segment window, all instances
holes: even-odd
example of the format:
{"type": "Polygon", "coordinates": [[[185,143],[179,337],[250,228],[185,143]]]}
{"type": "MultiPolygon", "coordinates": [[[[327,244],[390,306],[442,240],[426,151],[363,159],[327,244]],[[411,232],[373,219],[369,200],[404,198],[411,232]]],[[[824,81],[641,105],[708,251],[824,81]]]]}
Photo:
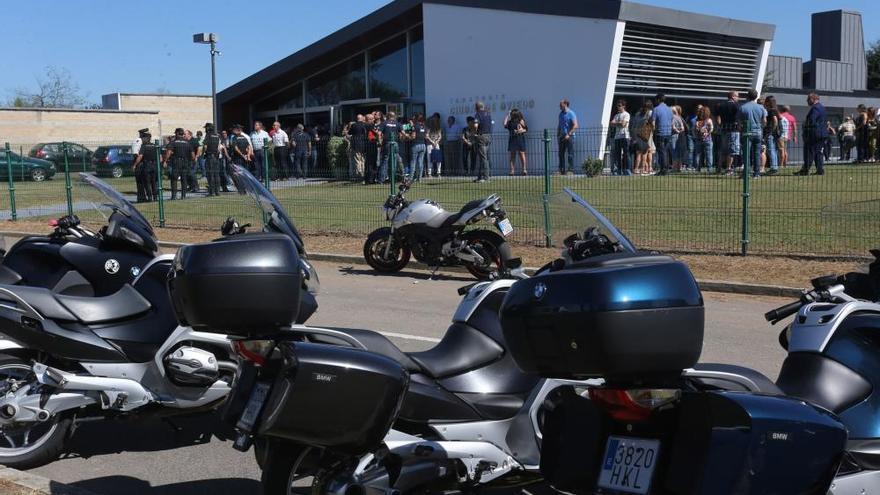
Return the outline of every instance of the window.
{"type": "Polygon", "coordinates": [[[362,99],[366,98],[366,90],[363,55],[353,57],[342,63],[335,66],[328,70],[309,79],[307,87],[307,106],[323,106],[336,104],[341,101],[362,99]]]}
{"type": "Polygon", "coordinates": [[[369,52],[370,68],[370,97],[380,98],[386,101],[408,96],[407,79],[407,62],[406,35],[401,35],[374,48],[369,52]]]}
{"type": "Polygon", "coordinates": [[[423,28],[420,26],[411,31],[410,37],[411,77],[412,91],[411,96],[415,99],[424,100],[425,96],[425,76],[424,51],[423,28]]]}
{"type": "Polygon", "coordinates": [[[302,83],[298,83],[258,103],[255,106],[255,112],[273,112],[277,110],[295,109],[299,109],[303,107],[303,87],[302,83]]]}

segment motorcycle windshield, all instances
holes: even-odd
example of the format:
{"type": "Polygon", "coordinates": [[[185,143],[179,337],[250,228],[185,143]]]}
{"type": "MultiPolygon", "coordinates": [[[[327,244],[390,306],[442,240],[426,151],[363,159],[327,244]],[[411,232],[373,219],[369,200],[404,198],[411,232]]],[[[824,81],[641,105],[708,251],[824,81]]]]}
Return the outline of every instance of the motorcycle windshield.
{"type": "Polygon", "coordinates": [[[154,232],[148,220],[136,209],[132,203],[110,185],[93,175],[85,173],[79,173],[77,183],[78,189],[77,196],[77,200],[84,200],[100,211],[102,206],[111,208],[119,211],[134,221],[140,224],[155,238],[154,232]]]}
{"type": "Polygon", "coordinates": [[[237,165],[232,165],[231,178],[239,194],[248,196],[247,205],[255,207],[259,210],[258,215],[262,219],[263,231],[283,233],[292,238],[301,254],[305,254],[304,243],[294,223],[272,193],[267,190],[251,173],[244,168],[237,165]]]}
{"type": "MultiPolygon", "coordinates": [[[[611,253],[607,251],[636,253],[638,251],[630,240],[607,218],[582,197],[570,189],[566,188],[561,192],[548,196],[545,203],[551,222],[551,232],[553,244],[564,249],[563,258],[576,254],[588,257],[611,253]],[[579,242],[581,249],[574,251],[570,248],[575,241],[579,242]]],[[[580,261],[576,255],[566,261],[580,261]]]]}

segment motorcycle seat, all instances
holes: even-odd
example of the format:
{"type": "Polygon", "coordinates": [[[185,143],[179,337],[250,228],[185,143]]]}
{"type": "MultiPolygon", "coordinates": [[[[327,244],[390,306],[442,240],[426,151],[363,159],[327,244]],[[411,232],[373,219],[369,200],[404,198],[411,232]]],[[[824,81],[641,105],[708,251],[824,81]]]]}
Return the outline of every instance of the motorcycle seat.
{"type": "Polygon", "coordinates": [[[727,364],[707,363],[700,363],[694,366],[694,377],[704,384],[731,391],[745,391],[761,393],[771,395],[786,395],[773,381],[758,371],[745,367],[727,364]]]}
{"type": "MultiPolygon", "coordinates": [[[[113,294],[101,297],[86,297],[59,295],[54,293],[49,289],[36,287],[0,285],[0,289],[4,289],[14,294],[29,305],[41,315],[49,319],[68,321],[79,321],[86,324],[93,324],[128,318],[148,311],[151,307],[150,303],[136,290],[126,284],[120,290],[113,294]]],[[[16,302],[9,294],[0,290],[0,299],[16,302]]]]}
{"type": "Polygon", "coordinates": [[[126,284],[116,292],[107,296],[99,297],[87,297],[63,295],[55,295],[56,299],[72,313],[80,321],[87,324],[93,324],[129,318],[147,312],[152,307],[149,301],[130,285],[126,284]]]}
{"type": "Polygon", "coordinates": [[[470,201],[466,204],[460,209],[458,213],[450,214],[452,213],[447,213],[447,216],[442,223],[442,227],[447,227],[452,225],[459,221],[463,215],[472,210],[479,207],[483,203],[483,199],[470,201]]]}
{"type": "Polygon", "coordinates": [[[483,333],[467,324],[456,322],[451,325],[439,343],[427,351],[407,353],[409,357],[418,364],[431,376],[435,378],[442,378],[455,375],[478,368],[503,357],[504,349],[495,341],[483,333]]]}
{"type": "MultiPolygon", "coordinates": [[[[361,329],[326,327],[328,329],[344,333],[354,338],[364,345],[368,351],[387,357],[399,363],[405,369],[410,372],[417,373],[423,373],[424,371],[421,367],[383,335],[374,331],[361,329]]],[[[318,343],[324,343],[338,345],[346,342],[332,336],[317,334],[311,334],[308,340],[318,343]]]]}

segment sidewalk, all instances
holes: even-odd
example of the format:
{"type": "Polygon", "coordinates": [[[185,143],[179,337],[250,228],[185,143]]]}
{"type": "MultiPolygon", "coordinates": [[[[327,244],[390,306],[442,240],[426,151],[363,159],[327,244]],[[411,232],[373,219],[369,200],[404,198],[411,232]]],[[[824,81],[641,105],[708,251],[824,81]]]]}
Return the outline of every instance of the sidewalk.
{"type": "Polygon", "coordinates": [[[66,485],[35,475],[13,469],[0,466],[0,494],[7,495],[95,495],[93,492],[66,485]]]}

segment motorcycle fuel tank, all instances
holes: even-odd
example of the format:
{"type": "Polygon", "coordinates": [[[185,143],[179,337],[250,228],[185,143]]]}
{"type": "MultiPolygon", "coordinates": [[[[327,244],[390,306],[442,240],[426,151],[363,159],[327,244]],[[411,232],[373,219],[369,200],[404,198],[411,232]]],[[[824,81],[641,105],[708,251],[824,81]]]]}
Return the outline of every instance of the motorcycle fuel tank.
{"type": "Polygon", "coordinates": [[[425,199],[421,199],[412,202],[405,208],[393,219],[392,224],[393,228],[397,229],[410,224],[426,224],[436,217],[441,215],[448,214],[445,210],[432,200],[425,199]]]}

